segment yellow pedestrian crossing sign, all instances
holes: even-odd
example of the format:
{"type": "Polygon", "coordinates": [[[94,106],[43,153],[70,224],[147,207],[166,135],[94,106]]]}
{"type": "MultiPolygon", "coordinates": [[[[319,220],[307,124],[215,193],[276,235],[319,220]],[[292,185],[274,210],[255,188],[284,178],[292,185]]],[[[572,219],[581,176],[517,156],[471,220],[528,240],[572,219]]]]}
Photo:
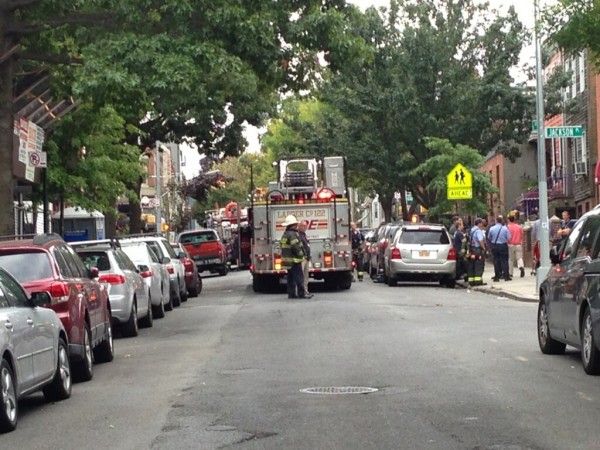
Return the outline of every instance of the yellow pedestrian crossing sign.
{"type": "Polygon", "coordinates": [[[473,195],[472,188],[472,174],[466,167],[459,163],[447,174],[447,198],[450,200],[472,199],[473,195]]]}

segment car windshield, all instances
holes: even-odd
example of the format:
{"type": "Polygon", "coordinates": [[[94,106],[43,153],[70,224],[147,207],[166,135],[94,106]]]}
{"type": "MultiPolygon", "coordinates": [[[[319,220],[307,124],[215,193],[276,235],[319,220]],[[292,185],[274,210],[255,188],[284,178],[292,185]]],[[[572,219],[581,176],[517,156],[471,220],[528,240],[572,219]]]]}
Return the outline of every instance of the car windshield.
{"type": "Polygon", "coordinates": [[[400,244],[411,244],[432,245],[449,244],[449,240],[447,234],[442,231],[444,230],[403,230],[400,239],[400,244]]]}
{"type": "Polygon", "coordinates": [[[24,283],[37,280],[52,278],[53,274],[50,257],[44,252],[26,252],[22,253],[18,253],[0,254],[0,266],[13,275],[20,283],[24,283]]]}
{"type": "Polygon", "coordinates": [[[214,232],[215,231],[204,231],[182,235],[180,238],[180,242],[183,244],[196,244],[218,240],[214,232]]]}

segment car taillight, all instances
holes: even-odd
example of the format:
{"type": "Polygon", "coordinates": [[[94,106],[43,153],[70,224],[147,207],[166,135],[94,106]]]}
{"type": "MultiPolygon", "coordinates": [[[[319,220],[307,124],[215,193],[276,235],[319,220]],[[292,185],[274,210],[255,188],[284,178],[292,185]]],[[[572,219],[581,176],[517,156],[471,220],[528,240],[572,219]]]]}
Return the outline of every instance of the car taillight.
{"type": "Polygon", "coordinates": [[[166,267],[169,274],[174,274],[175,272],[174,266],[172,265],[167,265],[166,267]]]}
{"type": "Polygon", "coordinates": [[[67,283],[59,282],[51,283],[49,291],[51,298],[51,305],[69,301],[69,287],[67,283]]]}
{"type": "Polygon", "coordinates": [[[274,270],[281,270],[282,266],[282,259],[281,255],[277,254],[274,254],[274,270]]]}
{"type": "Polygon", "coordinates": [[[333,265],[333,255],[331,251],[326,251],[323,253],[324,267],[332,267],[333,265]]]}
{"type": "Polygon", "coordinates": [[[457,253],[455,248],[453,247],[451,247],[448,253],[447,261],[448,260],[456,261],[457,259],[457,253]]]}
{"type": "Polygon", "coordinates": [[[125,278],[123,275],[117,274],[104,274],[99,277],[99,281],[113,285],[124,284],[125,282],[125,278]]]}
{"type": "Polygon", "coordinates": [[[401,252],[398,248],[394,248],[391,252],[391,259],[393,260],[397,260],[402,259],[401,256],[401,252]]]}
{"type": "Polygon", "coordinates": [[[149,271],[144,271],[140,272],[140,276],[143,278],[147,278],[152,277],[153,273],[151,270],[147,270],[149,271]]]}

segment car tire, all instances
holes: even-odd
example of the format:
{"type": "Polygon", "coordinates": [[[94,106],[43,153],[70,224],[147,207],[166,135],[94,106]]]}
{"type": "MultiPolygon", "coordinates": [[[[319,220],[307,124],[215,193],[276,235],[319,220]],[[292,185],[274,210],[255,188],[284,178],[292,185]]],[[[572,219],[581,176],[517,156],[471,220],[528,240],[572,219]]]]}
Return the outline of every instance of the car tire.
{"type": "Polygon", "coordinates": [[[169,291],[168,302],[164,306],[165,311],[172,311],[174,308],[173,302],[173,298],[170,292],[169,291]]]}
{"type": "Polygon", "coordinates": [[[17,381],[12,368],[8,361],[3,358],[0,364],[0,432],[9,432],[14,430],[17,426],[18,410],[18,406],[16,386],[17,381]]]}
{"type": "Polygon", "coordinates": [[[171,299],[173,307],[178,307],[181,305],[181,301],[180,292],[177,290],[174,294],[171,299]]]}
{"type": "Polygon", "coordinates": [[[47,401],[58,401],[67,399],[71,396],[72,384],[71,372],[67,346],[65,342],[62,338],[59,338],[58,343],[58,352],[56,372],[51,383],[43,388],[43,394],[47,401]]]}
{"type": "Polygon", "coordinates": [[[76,367],[76,373],[78,381],[90,381],[93,377],[93,362],[94,362],[92,346],[91,341],[91,331],[89,325],[86,323],[83,330],[84,342],[83,344],[84,348],[84,352],[83,359],[79,361],[76,367]]]}
{"type": "Polygon", "coordinates": [[[387,285],[390,287],[396,287],[397,285],[397,279],[394,275],[390,274],[388,275],[386,275],[387,280],[387,285]]]}
{"type": "Polygon", "coordinates": [[[351,272],[346,272],[348,273],[344,273],[340,274],[338,282],[339,289],[346,290],[351,289],[353,276],[351,272]]]}
{"type": "Polygon", "coordinates": [[[148,295],[148,303],[147,314],[144,318],[140,319],[140,326],[144,328],[149,328],[153,327],[153,312],[152,307],[151,296],[149,292],[148,295]]]}
{"type": "Polygon", "coordinates": [[[222,265],[218,270],[219,277],[220,276],[226,276],[229,271],[229,269],[227,265],[222,265]]]}
{"type": "Polygon", "coordinates": [[[195,287],[191,287],[189,290],[189,296],[190,298],[194,298],[198,296],[199,292],[198,293],[198,288],[196,285],[195,287]]]}
{"type": "Polygon", "coordinates": [[[583,368],[588,375],[596,375],[600,374],[600,352],[598,349],[594,338],[592,321],[589,307],[586,307],[583,316],[581,326],[581,355],[583,368]]]}
{"type": "Polygon", "coordinates": [[[158,318],[156,319],[164,318],[165,316],[165,310],[164,299],[161,299],[161,300],[160,304],[156,306],[152,306],[153,314],[153,318],[158,318]]]}
{"type": "Polygon", "coordinates": [[[264,289],[264,285],[262,277],[260,277],[256,275],[254,275],[252,279],[252,288],[255,293],[259,293],[263,291],[264,289]]]}
{"type": "Polygon", "coordinates": [[[440,284],[448,288],[453,289],[455,288],[456,284],[456,280],[452,277],[448,277],[440,281],[440,284]]]}
{"type": "Polygon", "coordinates": [[[123,336],[128,337],[133,337],[138,336],[139,332],[137,309],[136,299],[133,300],[130,315],[126,323],[122,327],[122,332],[123,336]]]}
{"type": "Polygon", "coordinates": [[[111,362],[114,358],[114,346],[113,331],[112,322],[110,319],[107,325],[107,332],[105,338],[94,350],[94,359],[96,362],[103,363],[111,362]]]}
{"type": "Polygon", "coordinates": [[[180,292],[180,298],[181,302],[187,302],[188,298],[188,294],[187,290],[185,290],[180,292]]]}
{"type": "Polygon", "coordinates": [[[542,353],[547,354],[560,354],[564,353],[566,346],[564,343],[554,340],[550,335],[545,300],[541,298],[538,308],[537,326],[538,342],[542,353]]]}

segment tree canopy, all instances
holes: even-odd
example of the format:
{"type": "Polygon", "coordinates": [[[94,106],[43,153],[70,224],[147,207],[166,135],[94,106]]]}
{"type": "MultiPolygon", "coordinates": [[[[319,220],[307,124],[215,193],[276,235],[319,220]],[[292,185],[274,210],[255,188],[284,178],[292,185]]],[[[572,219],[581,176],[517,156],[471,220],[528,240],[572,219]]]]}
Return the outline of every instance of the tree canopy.
{"type": "Polygon", "coordinates": [[[494,148],[512,158],[519,152],[514,142],[520,142],[528,135],[533,97],[527,89],[513,80],[510,71],[517,63],[526,34],[513,9],[502,16],[473,0],[429,1],[403,0],[394,2],[384,15],[372,8],[361,14],[349,14],[345,33],[360,41],[358,57],[327,73],[319,89],[307,99],[287,101],[277,121],[271,124],[263,145],[269,150],[318,154],[341,154],[347,157],[353,178],[352,183],[377,190],[388,215],[395,191],[410,190],[418,203],[429,209],[439,204],[439,194],[433,187],[432,172],[416,170],[438,154],[428,143],[428,138],[446,138],[451,145],[466,145],[485,155],[494,148]]]}

